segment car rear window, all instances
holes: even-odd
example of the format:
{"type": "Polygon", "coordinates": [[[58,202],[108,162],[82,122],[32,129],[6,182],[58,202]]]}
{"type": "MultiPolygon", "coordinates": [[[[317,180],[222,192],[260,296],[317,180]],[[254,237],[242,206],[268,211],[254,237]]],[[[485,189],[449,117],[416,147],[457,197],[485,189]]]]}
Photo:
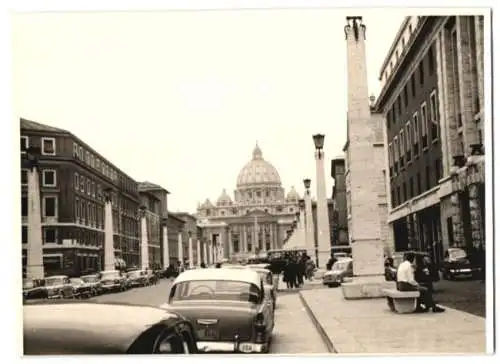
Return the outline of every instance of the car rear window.
{"type": "Polygon", "coordinates": [[[212,300],[235,301],[258,303],[260,298],[260,289],[252,283],[237,281],[197,280],[196,281],[180,282],[173,287],[170,300],[172,301],[170,302],[196,300],[212,300]]]}

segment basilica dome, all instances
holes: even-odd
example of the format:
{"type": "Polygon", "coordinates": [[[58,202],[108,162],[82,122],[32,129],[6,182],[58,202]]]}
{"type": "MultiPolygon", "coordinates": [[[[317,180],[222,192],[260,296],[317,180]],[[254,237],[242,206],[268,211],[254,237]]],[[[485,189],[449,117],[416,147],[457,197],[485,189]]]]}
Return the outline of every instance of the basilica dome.
{"type": "Polygon", "coordinates": [[[258,145],[256,145],[253,151],[252,160],[247,163],[242,169],[238,175],[237,180],[237,188],[246,187],[250,187],[256,185],[281,186],[281,179],[275,167],[267,161],[263,159],[262,152],[258,145]]]}

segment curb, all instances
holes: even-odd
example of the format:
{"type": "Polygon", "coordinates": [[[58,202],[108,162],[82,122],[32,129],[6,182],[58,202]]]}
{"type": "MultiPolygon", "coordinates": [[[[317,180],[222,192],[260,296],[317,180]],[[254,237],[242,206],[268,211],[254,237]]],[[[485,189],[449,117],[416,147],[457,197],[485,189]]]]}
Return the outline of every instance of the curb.
{"type": "Polygon", "coordinates": [[[338,352],[333,343],[320,323],[315,315],[312,311],[310,307],[300,291],[298,292],[299,296],[302,303],[314,325],[316,329],[320,335],[324,343],[327,348],[329,353],[338,354],[338,352]]]}

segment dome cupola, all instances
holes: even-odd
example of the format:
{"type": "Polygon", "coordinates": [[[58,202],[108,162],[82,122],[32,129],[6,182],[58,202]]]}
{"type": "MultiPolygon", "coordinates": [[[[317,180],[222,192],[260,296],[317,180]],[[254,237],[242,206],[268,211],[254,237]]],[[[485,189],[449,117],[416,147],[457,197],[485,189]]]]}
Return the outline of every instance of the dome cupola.
{"type": "Polygon", "coordinates": [[[217,201],[217,205],[220,206],[224,206],[231,205],[232,203],[232,201],[229,195],[227,194],[226,189],[223,189],[223,190],[217,201]]]}
{"type": "Polygon", "coordinates": [[[252,154],[252,158],[242,169],[238,175],[237,182],[237,189],[263,185],[277,187],[281,186],[281,179],[275,167],[264,159],[262,151],[257,143],[252,154]]]}
{"type": "Polygon", "coordinates": [[[300,198],[300,196],[297,191],[296,191],[294,186],[292,186],[286,197],[286,200],[289,201],[298,201],[300,198]]]}

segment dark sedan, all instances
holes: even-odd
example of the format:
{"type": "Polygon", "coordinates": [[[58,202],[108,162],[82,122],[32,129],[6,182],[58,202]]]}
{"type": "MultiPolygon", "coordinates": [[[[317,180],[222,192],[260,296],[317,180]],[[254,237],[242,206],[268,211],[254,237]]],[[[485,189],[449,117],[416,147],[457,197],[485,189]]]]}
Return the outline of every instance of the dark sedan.
{"type": "Polygon", "coordinates": [[[127,274],[127,283],[129,288],[139,287],[143,287],[149,284],[148,279],[148,278],[145,271],[139,270],[135,270],[133,271],[129,271],[127,274]]]}
{"type": "Polygon", "coordinates": [[[24,329],[24,355],[64,355],[101,354],[191,354],[197,352],[196,336],[191,323],[177,314],[155,307],[117,304],[81,303],[43,300],[26,303],[23,307],[24,329]]]}
{"type": "Polygon", "coordinates": [[[446,251],[443,266],[443,278],[449,280],[460,278],[473,278],[477,277],[481,273],[481,269],[478,264],[476,264],[475,259],[467,254],[465,250],[460,248],[450,248],[446,251]]]}
{"type": "Polygon", "coordinates": [[[44,287],[41,280],[37,281],[28,279],[23,280],[23,298],[26,299],[39,299],[48,298],[48,293],[46,287],[44,287]]]}

